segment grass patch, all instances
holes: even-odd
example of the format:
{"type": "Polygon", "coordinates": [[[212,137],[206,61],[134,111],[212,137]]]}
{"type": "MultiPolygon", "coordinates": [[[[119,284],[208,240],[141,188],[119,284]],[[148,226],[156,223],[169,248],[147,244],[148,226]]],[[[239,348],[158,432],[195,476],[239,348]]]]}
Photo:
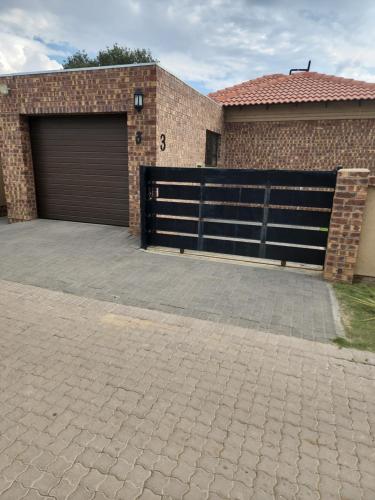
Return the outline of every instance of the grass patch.
{"type": "Polygon", "coordinates": [[[347,347],[371,351],[375,352],[375,285],[371,284],[360,283],[358,284],[334,284],[333,286],[339,302],[346,334],[346,338],[338,337],[333,341],[341,347],[347,347]]]}

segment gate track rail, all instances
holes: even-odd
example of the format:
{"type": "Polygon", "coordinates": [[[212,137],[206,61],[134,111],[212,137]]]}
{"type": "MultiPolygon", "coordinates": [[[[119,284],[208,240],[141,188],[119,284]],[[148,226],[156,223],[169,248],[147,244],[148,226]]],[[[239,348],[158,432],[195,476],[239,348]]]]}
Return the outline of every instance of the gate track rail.
{"type": "Polygon", "coordinates": [[[151,245],[261,258],[317,265],[323,266],[325,256],[337,171],[311,172],[284,170],[274,170],[156,167],[140,166],[141,227],[141,245],[144,249],[151,245]]]}

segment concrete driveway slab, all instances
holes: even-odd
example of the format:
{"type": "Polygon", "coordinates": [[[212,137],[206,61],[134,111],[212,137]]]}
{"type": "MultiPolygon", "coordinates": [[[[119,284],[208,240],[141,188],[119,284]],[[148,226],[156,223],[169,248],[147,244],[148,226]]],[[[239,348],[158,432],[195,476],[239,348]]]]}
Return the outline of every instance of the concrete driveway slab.
{"type": "Polygon", "coordinates": [[[328,341],[337,335],[332,309],[329,287],[321,278],[319,273],[313,275],[288,269],[266,268],[169,255],[161,255],[140,250],[136,239],[130,236],[126,228],[44,220],[36,220],[31,222],[0,226],[0,278],[88,297],[168,312],[281,334],[301,337],[312,340],[328,341]]]}
{"type": "Polygon", "coordinates": [[[128,500],[137,499],[299,499],[375,499],[375,358],[371,354],[338,349],[334,346],[176,315],[104,302],[0,280],[0,498],[5,499],[75,499],[128,500]]]}

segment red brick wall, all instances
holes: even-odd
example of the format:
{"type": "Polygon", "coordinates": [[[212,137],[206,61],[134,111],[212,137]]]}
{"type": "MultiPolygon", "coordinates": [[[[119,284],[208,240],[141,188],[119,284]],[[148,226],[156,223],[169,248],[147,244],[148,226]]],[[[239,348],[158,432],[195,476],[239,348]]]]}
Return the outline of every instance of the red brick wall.
{"type": "Polygon", "coordinates": [[[223,114],[221,105],[204,96],[158,66],[157,74],[157,164],[161,166],[170,166],[193,167],[198,164],[203,165],[205,160],[206,130],[210,130],[221,134],[223,127],[223,114]],[[160,134],[166,134],[166,147],[163,152],[160,148],[160,134]]]}
{"type": "Polygon", "coordinates": [[[4,183],[9,219],[13,222],[33,219],[37,216],[32,160],[27,115],[81,113],[126,113],[128,126],[129,187],[130,205],[130,227],[135,234],[139,228],[139,164],[152,165],[189,166],[204,162],[206,129],[220,132],[222,127],[222,109],[220,105],[200,94],[164,70],[155,65],[138,66],[13,76],[0,78],[0,83],[9,85],[10,95],[0,97],[0,153],[4,176],[4,183]],[[139,113],[134,110],[133,95],[136,87],[144,91],[144,109],[139,113]],[[166,151],[160,151],[160,133],[166,134],[166,151]],[[136,145],[134,136],[138,130],[142,132],[142,144],[136,145]]]}
{"type": "Polygon", "coordinates": [[[340,165],[345,168],[369,168],[375,175],[375,119],[340,119],[334,120],[271,121],[238,123],[225,123],[225,136],[224,155],[222,161],[225,166],[231,168],[270,168],[318,170],[327,170],[332,169],[340,165]]]}
{"type": "Polygon", "coordinates": [[[363,218],[368,188],[369,173],[368,169],[343,169],[338,172],[336,188],[333,204],[324,271],[324,278],[331,281],[346,282],[352,283],[354,274],[358,251],[363,218]]]}
{"type": "Polygon", "coordinates": [[[127,113],[128,136],[130,207],[130,224],[132,228],[137,228],[139,220],[138,205],[138,168],[140,163],[155,164],[156,158],[155,138],[156,132],[156,65],[151,65],[128,67],[14,76],[0,78],[0,83],[8,85],[11,93],[7,96],[0,96],[0,151],[3,170],[5,193],[10,221],[28,220],[36,217],[36,209],[33,174],[27,119],[25,115],[80,113],[127,113]],[[141,88],[145,94],[144,108],[140,114],[134,111],[133,94],[136,88],[141,88]],[[135,145],[135,134],[137,130],[143,131],[143,139],[140,145],[135,145]]]}

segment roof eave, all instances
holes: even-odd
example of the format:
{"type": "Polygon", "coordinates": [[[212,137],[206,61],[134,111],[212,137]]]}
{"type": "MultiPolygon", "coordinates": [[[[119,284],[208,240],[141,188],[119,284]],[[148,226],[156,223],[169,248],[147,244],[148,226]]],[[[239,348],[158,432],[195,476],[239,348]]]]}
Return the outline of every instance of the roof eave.
{"type": "Polygon", "coordinates": [[[275,100],[265,101],[254,103],[233,102],[229,103],[222,103],[224,108],[233,107],[255,107],[261,105],[289,104],[298,104],[319,103],[342,102],[375,101],[375,98],[367,97],[355,97],[357,98],[337,99],[334,98],[330,99],[317,99],[295,100],[275,100]]]}

